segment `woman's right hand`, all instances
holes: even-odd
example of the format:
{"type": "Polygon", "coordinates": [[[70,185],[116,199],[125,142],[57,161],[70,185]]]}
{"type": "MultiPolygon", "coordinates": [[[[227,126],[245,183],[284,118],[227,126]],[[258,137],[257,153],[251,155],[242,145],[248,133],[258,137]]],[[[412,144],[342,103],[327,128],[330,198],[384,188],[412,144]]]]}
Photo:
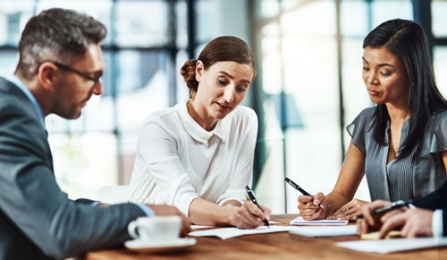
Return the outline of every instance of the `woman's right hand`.
{"type": "Polygon", "coordinates": [[[325,197],[323,193],[320,192],[315,195],[311,196],[306,196],[304,195],[298,196],[298,207],[300,216],[305,220],[325,219],[327,216],[327,202],[325,197]]]}
{"type": "Polygon", "coordinates": [[[230,224],[241,229],[247,229],[256,228],[260,226],[265,226],[264,221],[269,221],[270,219],[271,210],[268,208],[261,205],[262,210],[256,205],[252,202],[247,200],[242,206],[238,207],[234,215],[231,216],[230,220],[230,224]]]}

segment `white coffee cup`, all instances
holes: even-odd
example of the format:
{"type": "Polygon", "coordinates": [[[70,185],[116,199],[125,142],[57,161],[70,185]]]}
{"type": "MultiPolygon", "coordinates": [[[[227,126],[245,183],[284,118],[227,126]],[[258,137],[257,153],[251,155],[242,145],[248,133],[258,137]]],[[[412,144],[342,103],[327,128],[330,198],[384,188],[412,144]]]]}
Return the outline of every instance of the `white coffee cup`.
{"type": "Polygon", "coordinates": [[[148,241],[159,244],[165,244],[174,241],[178,239],[180,234],[182,221],[180,216],[155,216],[153,217],[140,217],[133,221],[129,223],[128,227],[128,231],[131,236],[135,239],[141,240],[148,241]]]}

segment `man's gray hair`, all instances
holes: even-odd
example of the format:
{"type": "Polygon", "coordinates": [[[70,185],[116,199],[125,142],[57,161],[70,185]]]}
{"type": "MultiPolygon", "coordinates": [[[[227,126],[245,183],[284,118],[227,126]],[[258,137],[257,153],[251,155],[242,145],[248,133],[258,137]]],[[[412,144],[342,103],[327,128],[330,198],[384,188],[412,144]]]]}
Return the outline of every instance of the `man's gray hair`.
{"type": "Polygon", "coordinates": [[[57,8],[54,8],[43,11],[30,19],[23,30],[19,44],[19,52],[20,56],[18,65],[16,70],[26,79],[31,79],[37,72],[38,68],[42,62],[50,60],[66,64],[70,64],[78,58],[82,57],[85,53],[88,45],[92,43],[98,44],[106,38],[107,30],[105,25],[92,17],[72,10],[57,8]]]}

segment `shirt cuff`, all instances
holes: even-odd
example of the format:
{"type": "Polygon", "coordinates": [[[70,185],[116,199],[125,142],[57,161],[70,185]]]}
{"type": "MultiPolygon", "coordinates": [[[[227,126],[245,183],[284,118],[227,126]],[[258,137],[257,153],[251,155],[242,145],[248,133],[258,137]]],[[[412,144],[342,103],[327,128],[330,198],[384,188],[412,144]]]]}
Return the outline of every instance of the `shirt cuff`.
{"type": "Polygon", "coordinates": [[[101,203],[99,201],[96,201],[92,203],[91,205],[92,207],[96,207],[101,203]]]}
{"type": "Polygon", "coordinates": [[[442,210],[435,210],[432,219],[432,229],[433,237],[442,237],[443,233],[443,214],[442,210]]]}
{"type": "Polygon", "coordinates": [[[151,217],[156,215],[153,210],[146,205],[144,204],[136,204],[146,215],[147,216],[151,217]]]}

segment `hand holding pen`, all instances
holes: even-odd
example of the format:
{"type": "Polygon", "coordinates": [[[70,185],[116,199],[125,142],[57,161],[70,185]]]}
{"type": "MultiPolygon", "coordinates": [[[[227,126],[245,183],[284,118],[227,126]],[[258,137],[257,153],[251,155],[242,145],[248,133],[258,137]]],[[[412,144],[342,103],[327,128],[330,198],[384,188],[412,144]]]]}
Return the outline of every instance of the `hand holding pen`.
{"type": "MultiPolygon", "coordinates": [[[[286,177],[285,180],[287,183],[302,193],[303,195],[308,196],[312,196],[311,194],[306,191],[297,184],[290,179],[286,177]]],[[[319,202],[315,205],[319,205],[320,208],[324,208],[324,206],[318,201],[319,202]]]]}
{"type": "Polygon", "coordinates": [[[357,217],[357,230],[359,234],[365,234],[369,232],[379,230],[382,225],[382,218],[386,215],[393,214],[397,212],[390,212],[394,210],[402,209],[409,206],[410,202],[401,200],[394,202],[385,201],[381,200],[377,200],[362,207],[362,216],[357,217]]]}
{"type": "MultiPolygon", "coordinates": [[[[265,213],[263,207],[262,209],[258,202],[254,193],[249,187],[250,186],[246,185],[245,188],[248,196],[250,200],[254,204],[260,209],[262,213],[265,213]]],[[[262,219],[262,220],[267,227],[269,227],[269,223],[267,219],[266,218],[262,219]]]]}
{"type": "Polygon", "coordinates": [[[301,187],[290,179],[286,177],[285,180],[286,182],[304,195],[298,197],[298,204],[299,214],[306,220],[322,219],[326,218],[327,213],[324,205],[323,205],[325,198],[322,193],[318,193],[312,196],[311,194],[306,191],[301,187]]]}
{"type": "Polygon", "coordinates": [[[371,214],[374,215],[379,214],[383,214],[392,210],[399,209],[406,206],[409,206],[410,203],[402,200],[398,200],[398,201],[392,203],[386,206],[372,210],[371,214]]]}

